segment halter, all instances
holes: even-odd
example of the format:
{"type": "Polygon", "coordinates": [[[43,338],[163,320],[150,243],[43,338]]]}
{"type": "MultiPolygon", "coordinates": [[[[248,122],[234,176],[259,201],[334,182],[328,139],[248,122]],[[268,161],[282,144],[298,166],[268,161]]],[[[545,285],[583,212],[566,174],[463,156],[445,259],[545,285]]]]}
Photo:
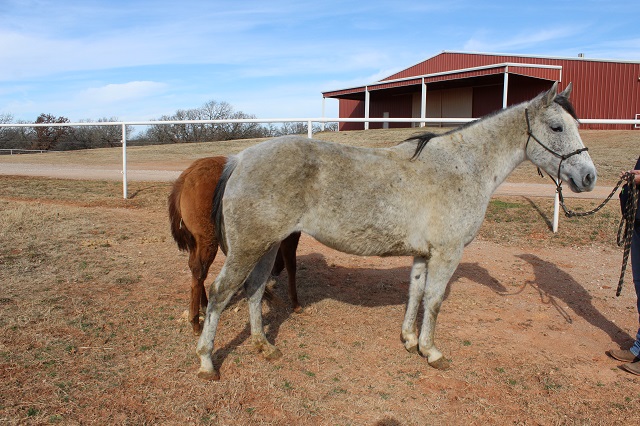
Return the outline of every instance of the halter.
{"type": "MultiPolygon", "coordinates": [[[[557,178],[556,186],[560,187],[561,183],[560,178],[560,172],[563,161],[575,155],[579,154],[583,152],[588,151],[588,148],[586,147],[578,149],[568,154],[563,155],[558,153],[554,151],[543,143],[533,134],[530,126],[530,122],[528,114],[528,109],[525,109],[525,115],[527,126],[527,130],[528,138],[525,147],[525,153],[527,150],[530,139],[534,140],[547,151],[556,157],[561,159],[558,167],[557,178]]],[[[538,169],[539,173],[541,173],[539,167],[538,169]]]]}
{"type": "MultiPolygon", "coordinates": [[[[624,246],[623,257],[620,276],[616,292],[616,296],[620,296],[624,282],[624,278],[630,252],[632,236],[634,232],[635,219],[638,203],[639,191],[634,182],[634,175],[628,172],[623,174],[607,198],[598,207],[586,212],[577,212],[568,210],[565,205],[562,193],[562,183],[559,176],[562,162],[572,156],[589,150],[586,148],[582,148],[568,154],[562,155],[552,150],[544,144],[532,133],[527,108],[525,111],[528,138],[525,147],[525,153],[532,137],[536,142],[553,155],[561,159],[558,169],[558,179],[552,179],[556,185],[560,204],[564,211],[567,217],[583,217],[596,213],[609,202],[622,183],[626,182],[627,186],[630,191],[630,197],[623,209],[622,218],[618,228],[617,241],[617,246],[624,246]]],[[[542,173],[538,166],[538,172],[542,177],[542,173]]]]}

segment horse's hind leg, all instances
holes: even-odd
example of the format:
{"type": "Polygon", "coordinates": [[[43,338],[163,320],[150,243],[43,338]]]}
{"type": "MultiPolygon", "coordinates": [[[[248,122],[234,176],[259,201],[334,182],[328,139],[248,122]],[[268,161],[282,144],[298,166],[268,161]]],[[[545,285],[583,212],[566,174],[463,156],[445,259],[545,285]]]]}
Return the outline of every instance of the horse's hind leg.
{"type": "Polygon", "coordinates": [[[199,319],[201,302],[203,295],[206,299],[206,294],[204,290],[204,280],[206,276],[202,277],[202,266],[197,255],[197,250],[192,250],[189,254],[189,266],[192,274],[189,313],[189,322],[191,323],[194,334],[198,335],[202,330],[199,319]]]}
{"type": "Polygon", "coordinates": [[[260,351],[266,359],[275,359],[281,357],[281,352],[273,345],[268,342],[264,333],[262,318],[262,298],[265,290],[265,286],[268,279],[279,247],[276,245],[266,254],[262,257],[245,282],[245,289],[249,302],[249,308],[251,332],[254,347],[260,351]]]}
{"type": "Polygon", "coordinates": [[[204,289],[204,283],[208,275],[210,267],[214,260],[215,260],[218,248],[217,242],[215,240],[199,246],[198,255],[201,265],[200,286],[201,290],[200,305],[202,312],[206,311],[208,303],[207,295],[204,289]]]}
{"type": "Polygon", "coordinates": [[[201,333],[202,329],[199,318],[201,310],[205,312],[208,302],[204,286],[204,283],[208,274],[209,268],[216,256],[217,246],[213,247],[210,244],[196,243],[196,248],[189,253],[189,265],[192,275],[189,315],[189,320],[192,324],[193,332],[197,335],[201,333]]]}
{"type": "Polygon", "coordinates": [[[402,327],[401,338],[406,348],[409,352],[418,353],[418,337],[417,333],[416,322],[420,301],[422,300],[426,283],[427,269],[426,259],[421,257],[415,257],[411,272],[409,294],[405,315],[402,327]]]}
{"type": "Polygon", "coordinates": [[[238,289],[240,288],[253,267],[255,260],[247,257],[242,258],[242,263],[234,261],[234,257],[228,256],[222,269],[214,282],[211,286],[209,292],[209,299],[203,327],[197,346],[196,353],[199,355],[201,364],[198,373],[198,377],[206,379],[215,380],[219,380],[219,372],[214,368],[212,358],[212,353],[214,346],[214,341],[220,317],[222,312],[238,289]]]}

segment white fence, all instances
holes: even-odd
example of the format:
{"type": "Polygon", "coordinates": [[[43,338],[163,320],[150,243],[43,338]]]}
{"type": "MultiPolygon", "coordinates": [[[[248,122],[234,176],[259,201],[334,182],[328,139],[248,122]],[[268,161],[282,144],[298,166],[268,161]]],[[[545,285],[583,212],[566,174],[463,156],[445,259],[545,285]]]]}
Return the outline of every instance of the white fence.
{"type": "Polygon", "coordinates": [[[13,155],[24,154],[39,153],[54,152],[50,150],[34,149],[13,149],[9,148],[11,149],[0,149],[0,155],[13,155]]]}
{"type": "Polygon", "coordinates": [[[308,137],[312,139],[313,133],[312,123],[320,123],[323,125],[327,123],[344,122],[360,122],[369,123],[373,122],[388,123],[403,123],[412,122],[424,124],[430,123],[453,124],[458,124],[476,120],[467,118],[462,119],[440,118],[435,119],[429,118],[424,119],[418,118],[343,118],[339,119],[325,118],[283,118],[281,119],[238,119],[204,120],[160,121],[94,122],[70,123],[32,123],[4,124],[0,123],[0,127],[71,127],[94,126],[117,126],[121,127],[122,141],[122,163],[123,185],[123,198],[128,199],[127,178],[127,147],[126,130],[127,126],[147,126],[162,125],[185,124],[225,124],[229,123],[233,124],[284,123],[306,123],[308,128],[308,137]]]}
{"type": "MultiPolygon", "coordinates": [[[[40,123],[0,124],[0,127],[53,127],[98,126],[120,126],[122,130],[122,164],[123,186],[123,198],[128,199],[127,176],[127,147],[126,130],[127,126],[148,126],[157,125],[190,124],[265,123],[306,123],[308,128],[308,137],[313,138],[312,123],[319,123],[323,125],[327,123],[364,122],[367,129],[369,123],[418,123],[422,126],[429,124],[459,124],[477,120],[468,118],[342,118],[338,119],[332,118],[283,118],[281,119],[240,119],[206,120],[160,121],[99,122],[67,123],[40,123]]],[[[631,125],[635,128],[640,128],[640,118],[638,114],[635,119],[580,119],[580,124],[631,125]]],[[[559,197],[556,191],[554,204],[553,233],[557,232],[559,213],[559,197]]]]}

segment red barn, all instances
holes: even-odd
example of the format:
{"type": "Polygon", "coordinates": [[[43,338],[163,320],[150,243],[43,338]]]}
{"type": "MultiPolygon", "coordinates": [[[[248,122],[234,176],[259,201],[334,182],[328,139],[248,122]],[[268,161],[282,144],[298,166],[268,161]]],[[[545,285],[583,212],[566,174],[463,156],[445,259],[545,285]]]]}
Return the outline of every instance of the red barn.
{"type": "MultiPolygon", "coordinates": [[[[573,83],[572,101],[580,118],[603,119],[636,119],[640,112],[640,62],[589,59],[582,57],[570,58],[455,52],[446,51],[372,84],[338,90],[323,92],[323,97],[339,99],[339,118],[370,118],[477,118],[504,107],[527,100],[547,89],[557,80],[560,88],[564,89],[569,82],[573,83]]],[[[370,123],[369,128],[417,126],[411,123],[370,123]]],[[[632,125],[596,125],[590,124],[581,128],[604,128],[631,129],[632,125]]],[[[340,130],[351,130],[364,129],[364,123],[341,123],[340,130]]]]}

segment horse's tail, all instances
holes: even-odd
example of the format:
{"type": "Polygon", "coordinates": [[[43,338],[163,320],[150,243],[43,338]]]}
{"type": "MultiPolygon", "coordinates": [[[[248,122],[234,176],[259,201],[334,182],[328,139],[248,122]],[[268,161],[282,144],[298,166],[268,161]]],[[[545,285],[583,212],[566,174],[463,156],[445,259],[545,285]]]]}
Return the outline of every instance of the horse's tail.
{"type": "Polygon", "coordinates": [[[184,184],[184,174],[181,174],[174,184],[171,192],[168,198],[168,205],[170,225],[172,235],[180,250],[189,251],[195,249],[196,245],[195,237],[193,235],[186,227],[183,222],[180,206],[180,200],[182,191],[184,184]]]}
{"type": "Polygon", "coordinates": [[[226,163],[221,176],[217,184],[214,192],[211,219],[215,226],[216,236],[221,249],[226,254],[227,252],[227,246],[225,236],[224,218],[222,208],[222,201],[228,180],[237,165],[237,157],[233,156],[229,156],[226,163]]]}

